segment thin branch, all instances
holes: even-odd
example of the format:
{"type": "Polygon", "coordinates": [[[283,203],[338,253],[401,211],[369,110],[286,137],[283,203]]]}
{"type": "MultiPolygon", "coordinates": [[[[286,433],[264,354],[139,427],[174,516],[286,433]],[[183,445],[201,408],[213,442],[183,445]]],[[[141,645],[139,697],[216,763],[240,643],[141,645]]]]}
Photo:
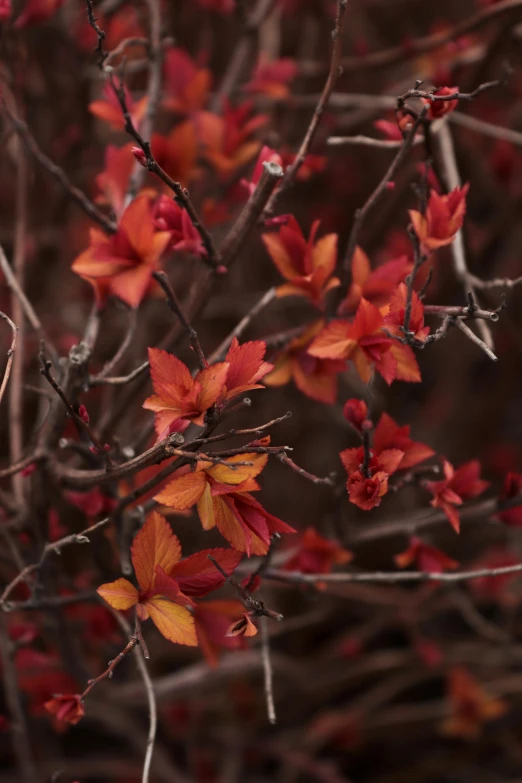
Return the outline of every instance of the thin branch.
{"type": "Polygon", "coordinates": [[[126,385],[146,372],[149,368],[149,361],[147,360],[132,371],[127,376],[106,377],[95,376],[90,378],[89,383],[90,386],[107,385],[126,385]]]}
{"type": "Polygon", "coordinates": [[[333,43],[329,70],[327,79],[320,98],[295,158],[286,170],[285,175],[278,190],[274,192],[264,211],[264,216],[269,216],[274,213],[276,204],[279,199],[293,184],[297,174],[309,152],[324,113],[328,106],[329,99],[333,91],[337,79],[342,71],[340,67],[344,29],[345,18],[347,7],[347,0],[338,0],[335,24],[332,34],[333,43]]]}
{"type": "Polygon", "coordinates": [[[224,241],[220,250],[222,264],[227,267],[235,261],[250,233],[257,223],[270,199],[273,195],[278,182],[284,178],[283,168],[277,163],[269,161],[263,164],[263,171],[260,179],[251,197],[246,204],[224,241]]]}
{"type": "Polygon", "coordinates": [[[334,486],[335,473],[323,478],[317,476],[307,471],[299,466],[283,451],[277,453],[277,459],[290,468],[296,473],[316,485],[322,485],[332,487],[334,486]]]}
{"type": "Polygon", "coordinates": [[[86,195],[70,181],[66,173],[47,156],[41,150],[25,122],[16,116],[4,100],[2,100],[2,108],[7,115],[14,129],[27,150],[40,165],[56,180],[83,211],[107,233],[114,233],[117,229],[116,224],[100,211],[86,195]]]}
{"type": "Polygon", "coordinates": [[[208,367],[208,363],[202,350],[196,331],[188,321],[183,311],[166,273],[162,271],[155,271],[153,276],[165,293],[168,306],[177,318],[187,333],[190,341],[191,346],[198,358],[199,364],[201,369],[208,367]]]}
{"type": "Polygon", "coordinates": [[[198,214],[190,199],[188,190],[169,176],[158,163],[152,154],[150,142],[145,139],[136,128],[129,111],[122,81],[118,85],[112,77],[110,77],[112,86],[121,108],[125,123],[125,130],[137,143],[144,154],[145,158],[143,165],[165,183],[173,192],[179,205],[183,207],[188,214],[194,227],[200,235],[208,257],[209,264],[215,269],[219,264],[219,257],[212,238],[202,223],[198,214]]]}
{"type": "MultiPolygon", "coordinates": [[[[11,463],[16,463],[22,458],[24,439],[23,398],[22,389],[23,385],[25,357],[25,326],[24,309],[17,291],[23,291],[25,283],[25,266],[27,250],[28,218],[27,214],[28,194],[28,178],[27,155],[19,142],[17,148],[15,197],[16,201],[16,220],[14,230],[13,269],[8,269],[15,283],[11,290],[11,311],[13,318],[19,329],[19,350],[13,360],[12,381],[9,389],[8,402],[9,434],[9,454],[11,463]]],[[[21,507],[25,504],[23,478],[16,472],[12,477],[12,489],[17,504],[21,507]]]]}
{"type": "Polygon", "coordinates": [[[9,636],[6,618],[0,614],[0,655],[5,697],[10,715],[9,725],[14,753],[20,777],[23,783],[35,783],[39,778],[34,762],[28,734],[28,729],[17,681],[17,673],[12,656],[11,642],[9,636]]]}
{"type": "Polygon", "coordinates": [[[126,330],[124,338],[120,346],[112,358],[107,362],[105,364],[100,372],[91,380],[91,385],[95,385],[94,381],[100,381],[106,378],[114,369],[118,364],[130,346],[133,340],[137,325],[137,309],[129,309],[129,324],[126,330]]]}
{"type": "MultiPolygon", "coordinates": [[[[149,728],[147,740],[147,747],[143,766],[142,783],[148,783],[157,729],[157,707],[153,684],[151,679],[144,659],[145,655],[143,649],[135,648],[134,653],[138,669],[145,688],[147,698],[149,713],[149,728]]],[[[131,633],[131,628],[125,618],[118,612],[113,613],[120,626],[127,635],[131,633]]]]}
{"type": "Polygon", "coordinates": [[[295,584],[307,584],[312,585],[322,582],[330,584],[356,583],[395,584],[401,583],[432,582],[457,583],[481,578],[485,578],[522,573],[522,564],[465,571],[444,572],[440,573],[415,571],[393,572],[354,572],[323,574],[313,574],[273,569],[267,569],[264,574],[264,578],[295,584]]]}
{"type": "Polygon", "coordinates": [[[257,316],[276,296],[276,288],[272,287],[266,291],[264,295],[257,301],[232,331],[222,342],[219,346],[213,353],[209,359],[210,363],[218,362],[223,360],[234,338],[239,338],[246,330],[257,316]]]}
{"type": "MultiPolygon", "coordinates": [[[[150,27],[149,56],[149,76],[146,94],[147,98],[147,108],[139,130],[142,137],[150,139],[154,130],[161,97],[162,61],[163,63],[161,40],[161,23],[160,0],[144,0],[147,7],[150,27]]],[[[125,200],[125,207],[133,200],[142,186],[145,178],[146,171],[140,162],[136,161],[129,181],[129,185],[125,200]]]]}
{"type": "Polygon", "coordinates": [[[210,107],[212,112],[218,114],[222,109],[224,99],[232,94],[237,84],[244,76],[246,66],[256,42],[257,33],[260,26],[271,11],[275,4],[275,0],[258,0],[257,4],[245,21],[242,37],[237,44],[230,58],[220,86],[214,95],[210,107]]]}
{"type": "Polygon", "coordinates": [[[481,348],[492,361],[497,361],[498,358],[485,342],[480,339],[461,319],[456,319],[454,322],[455,326],[473,342],[481,348]]]}
{"type": "Polygon", "coordinates": [[[58,359],[58,355],[48,338],[43,328],[41,323],[32,306],[18,282],[12,268],[8,261],[2,246],[0,244],[0,268],[4,275],[6,284],[20,303],[24,314],[31,326],[38,336],[40,340],[44,340],[54,358],[58,359]]]}
{"type": "Polygon", "coordinates": [[[264,676],[264,687],[267,713],[269,722],[273,725],[276,723],[276,715],[273,688],[273,672],[270,655],[270,642],[268,630],[268,621],[266,617],[261,617],[259,621],[261,636],[261,652],[264,676]]]}
{"type": "Polygon", "coordinates": [[[61,385],[56,381],[51,372],[52,362],[46,358],[44,348],[39,355],[42,366],[41,373],[46,379],[62,401],[69,414],[75,423],[79,431],[84,431],[91,441],[95,450],[104,460],[108,469],[114,467],[108,453],[108,447],[100,442],[90,425],[89,421],[81,417],[69,400],[61,385]]]}
{"type": "Polygon", "coordinates": [[[392,181],[412,147],[417,131],[421,125],[428,111],[428,106],[424,106],[419,115],[412,125],[405,137],[400,149],[391,164],[384,176],[361,208],[356,211],[353,222],[343,263],[342,274],[342,291],[346,288],[350,278],[352,257],[359,240],[359,234],[367,216],[373,209],[387,188],[388,182],[392,181]]]}
{"type": "MultiPolygon", "coordinates": [[[[522,8],[522,0],[501,0],[501,2],[481,8],[476,14],[467,17],[459,23],[450,25],[443,30],[409,41],[407,48],[402,42],[395,46],[363,56],[343,58],[341,64],[344,72],[359,72],[370,69],[379,69],[398,63],[404,63],[408,60],[416,58],[420,54],[426,53],[443,46],[450,42],[455,41],[471,32],[508,13],[522,8]]],[[[311,75],[323,70],[322,66],[314,64],[305,70],[311,75]]]]}
{"type": "Polygon", "coordinates": [[[484,135],[509,142],[517,146],[522,146],[522,133],[508,128],[504,128],[485,121],[461,112],[453,111],[448,116],[448,120],[452,123],[484,135]]]}
{"type": "Polygon", "coordinates": [[[7,362],[0,388],[0,404],[1,404],[10,375],[16,348],[18,328],[10,318],[4,313],[0,311],[0,318],[7,322],[12,332],[12,338],[10,347],[7,352],[7,362]]]}
{"type": "MultiPolygon", "coordinates": [[[[440,156],[440,164],[449,190],[453,190],[461,185],[451,132],[447,124],[443,124],[435,138],[440,156]]],[[[470,291],[475,295],[475,289],[468,268],[465,255],[463,233],[461,228],[457,233],[450,247],[452,255],[454,269],[457,277],[463,284],[466,294],[470,291]]],[[[493,340],[491,331],[485,322],[480,319],[478,326],[483,341],[491,351],[493,347],[493,340]]]]}
{"type": "Polygon", "coordinates": [[[66,546],[76,543],[89,543],[88,535],[98,529],[107,525],[109,521],[108,517],[97,522],[79,533],[71,534],[51,543],[47,543],[43,548],[42,553],[38,562],[26,566],[5,588],[0,596],[0,609],[7,610],[7,599],[18,584],[26,582],[29,576],[40,568],[49,555],[53,553],[60,554],[62,549],[66,546]]]}

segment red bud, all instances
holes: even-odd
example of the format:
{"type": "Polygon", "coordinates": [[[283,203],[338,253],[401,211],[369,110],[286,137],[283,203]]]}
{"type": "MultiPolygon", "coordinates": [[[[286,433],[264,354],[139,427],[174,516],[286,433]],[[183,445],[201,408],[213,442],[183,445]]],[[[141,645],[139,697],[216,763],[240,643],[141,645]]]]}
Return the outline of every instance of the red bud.
{"type": "Polygon", "coordinates": [[[147,158],[143,150],[140,147],[134,146],[131,149],[132,154],[140,165],[146,167],[147,163],[147,158]]]}
{"type": "Polygon", "coordinates": [[[89,424],[90,418],[87,410],[85,406],[86,405],[81,404],[79,407],[78,411],[78,415],[82,420],[85,424],[89,424]]]}

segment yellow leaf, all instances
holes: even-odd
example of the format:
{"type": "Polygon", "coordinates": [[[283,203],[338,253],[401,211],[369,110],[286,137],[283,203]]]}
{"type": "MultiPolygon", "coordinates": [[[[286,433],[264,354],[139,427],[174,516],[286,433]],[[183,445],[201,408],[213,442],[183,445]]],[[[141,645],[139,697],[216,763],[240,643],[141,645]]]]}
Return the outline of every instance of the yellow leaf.
{"type": "Polygon", "coordinates": [[[97,589],[97,593],[113,608],[119,610],[125,610],[130,608],[136,604],[138,600],[138,591],[126,578],[119,578],[113,582],[104,584],[97,589]]]}
{"type": "Polygon", "coordinates": [[[259,475],[264,468],[268,459],[268,454],[247,453],[236,455],[227,459],[226,463],[216,464],[206,470],[207,473],[218,482],[235,485],[239,484],[248,479],[259,475]],[[234,465],[239,462],[251,462],[254,464],[250,466],[228,467],[234,465]]]}
{"type": "Polygon", "coordinates": [[[144,603],[152,620],[162,635],[171,642],[191,646],[197,646],[197,640],[194,619],[190,612],[183,606],[171,602],[161,597],[156,596],[144,603]]]}

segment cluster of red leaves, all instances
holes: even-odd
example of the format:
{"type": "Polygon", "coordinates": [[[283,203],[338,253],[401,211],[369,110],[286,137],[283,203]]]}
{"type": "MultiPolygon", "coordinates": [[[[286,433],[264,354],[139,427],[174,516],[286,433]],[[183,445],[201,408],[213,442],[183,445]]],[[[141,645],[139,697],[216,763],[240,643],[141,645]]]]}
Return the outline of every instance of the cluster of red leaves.
{"type": "MultiPolygon", "coordinates": [[[[412,440],[409,435],[410,429],[408,425],[401,427],[387,414],[383,413],[375,429],[372,448],[368,455],[367,463],[365,467],[365,447],[349,448],[340,453],[340,459],[348,475],[347,488],[350,501],[363,510],[369,510],[379,505],[389,488],[388,479],[398,470],[408,469],[433,456],[434,451],[424,444],[412,440]]],[[[371,431],[373,427],[372,423],[368,418],[368,408],[364,401],[353,399],[346,402],[343,411],[345,418],[361,437],[364,431],[371,431]]]]}
{"type": "Polygon", "coordinates": [[[490,483],[480,478],[481,465],[476,459],[461,465],[456,471],[447,460],[443,460],[443,467],[444,479],[437,481],[430,481],[425,483],[425,487],[433,496],[430,504],[434,507],[443,510],[455,531],[460,532],[460,520],[457,509],[464,501],[477,496],[483,492],[489,487],[490,483]]]}
{"type": "Polygon", "coordinates": [[[171,239],[171,234],[167,231],[155,231],[152,206],[149,198],[144,195],[135,199],[127,208],[120,219],[117,232],[109,236],[98,229],[90,229],[90,247],[79,255],[73,263],[72,269],[93,286],[98,304],[102,304],[110,293],[115,295],[132,307],[137,307],[153,285],[153,273],[161,268],[161,259],[171,239]]]}
{"type": "MultiPolygon", "coordinates": [[[[261,488],[255,479],[266,466],[267,454],[247,453],[231,457],[217,465],[206,461],[199,461],[195,470],[179,474],[154,498],[157,502],[179,511],[188,509],[196,505],[203,529],[208,530],[216,527],[238,552],[245,552],[248,556],[267,554],[272,535],[295,532],[289,525],[267,512],[250,493],[261,488]],[[236,465],[250,461],[252,465],[236,465]]],[[[249,444],[255,446],[269,445],[269,438],[249,444]]]]}
{"type": "Polygon", "coordinates": [[[202,425],[207,411],[214,406],[222,407],[244,392],[261,388],[259,382],[274,366],[264,361],[266,345],[263,341],[254,341],[239,345],[237,338],[234,338],[224,361],[214,364],[199,371],[194,378],[185,364],[175,356],[159,349],[149,348],[150,373],[155,393],[142,404],[144,408],[155,412],[155,428],[159,440],[165,438],[168,434],[185,429],[190,422],[202,425]]]}
{"type": "Polygon", "coordinates": [[[470,186],[467,184],[460,188],[456,188],[446,195],[441,195],[432,189],[429,196],[426,212],[423,216],[418,210],[409,210],[410,218],[415,231],[421,244],[422,251],[428,254],[441,247],[451,244],[457,233],[462,227],[466,211],[466,197],[470,186]]]}
{"type": "MultiPolygon", "coordinates": [[[[134,608],[140,621],[151,619],[161,634],[171,642],[195,647],[202,638],[213,663],[216,659],[218,645],[222,647],[227,635],[237,635],[237,621],[231,624],[229,619],[241,616],[241,603],[229,602],[229,612],[224,614],[219,602],[207,602],[197,606],[193,599],[200,599],[223,585],[225,578],[210,560],[209,555],[218,563],[225,573],[231,573],[239,563],[242,554],[232,549],[215,549],[203,550],[182,560],[181,544],[164,517],[153,511],[134,539],[131,550],[132,562],[138,588],[124,577],[100,586],[97,592],[113,609],[124,611],[134,608]],[[215,615],[228,617],[226,629],[214,619],[215,615]]],[[[56,694],[44,705],[47,711],[63,722],[76,724],[84,714],[82,694],[56,694]]]]}

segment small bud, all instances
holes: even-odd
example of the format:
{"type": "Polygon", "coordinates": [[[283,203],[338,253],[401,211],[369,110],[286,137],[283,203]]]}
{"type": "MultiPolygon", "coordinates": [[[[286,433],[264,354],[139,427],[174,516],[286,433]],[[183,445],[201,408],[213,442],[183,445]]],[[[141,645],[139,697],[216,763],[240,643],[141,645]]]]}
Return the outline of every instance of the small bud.
{"type": "Polygon", "coordinates": [[[85,406],[86,405],[81,404],[79,407],[78,411],[78,415],[82,420],[85,424],[89,424],[90,418],[87,410],[85,406]]]}
{"type": "Polygon", "coordinates": [[[133,155],[139,164],[146,168],[147,165],[147,158],[143,150],[140,147],[134,146],[130,149],[133,155]]]}
{"type": "Polygon", "coordinates": [[[227,267],[223,265],[220,265],[216,267],[216,274],[220,275],[224,275],[228,273],[228,271],[227,267]]]}
{"type": "Polygon", "coordinates": [[[36,470],[36,463],[33,462],[26,466],[20,473],[20,474],[23,478],[28,477],[33,474],[36,470]]]}
{"type": "Polygon", "coordinates": [[[392,191],[396,189],[395,188],[396,186],[394,181],[390,181],[386,183],[386,188],[388,191],[392,191]]]}

